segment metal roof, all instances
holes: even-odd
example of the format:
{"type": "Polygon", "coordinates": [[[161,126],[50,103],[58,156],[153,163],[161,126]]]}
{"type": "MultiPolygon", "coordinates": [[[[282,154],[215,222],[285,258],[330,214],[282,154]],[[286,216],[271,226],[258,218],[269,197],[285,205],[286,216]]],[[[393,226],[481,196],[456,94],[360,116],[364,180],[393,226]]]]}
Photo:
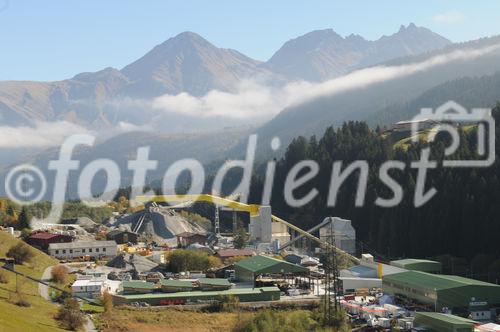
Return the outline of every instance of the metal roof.
{"type": "Polygon", "coordinates": [[[416,288],[434,290],[440,290],[460,287],[469,286],[479,286],[500,287],[499,285],[497,285],[472,279],[462,277],[447,275],[438,275],[417,271],[409,271],[400,273],[383,276],[384,282],[391,282],[402,283],[416,288]]]}
{"type": "Polygon", "coordinates": [[[461,325],[465,324],[469,325],[471,324],[475,324],[476,322],[472,320],[458,316],[447,314],[431,312],[417,312],[415,317],[420,316],[421,316],[445,322],[449,324],[457,325],[461,325]]]}
{"type": "Polygon", "coordinates": [[[430,260],[420,259],[403,259],[399,260],[391,261],[390,265],[410,270],[416,270],[420,271],[427,272],[441,271],[442,264],[439,262],[430,260]]]}
{"type": "Polygon", "coordinates": [[[217,251],[217,253],[220,257],[228,257],[247,256],[251,256],[255,255],[255,251],[251,249],[224,249],[217,251]]]}
{"type": "Polygon", "coordinates": [[[235,267],[250,271],[253,273],[286,273],[301,272],[305,272],[310,271],[305,267],[304,267],[281,260],[267,256],[261,255],[257,255],[240,261],[235,263],[235,267]]]}
{"type": "Polygon", "coordinates": [[[193,288],[193,286],[192,281],[187,280],[169,279],[161,279],[160,282],[161,286],[171,287],[188,288],[193,288]]]}
{"type": "Polygon", "coordinates": [[[46,232],[41,232],[33,234],[32,234],[28,237],[31,239],[39,239],[46,240],[54,238],[63,236],[66,237],[70,237],[69,235],[57,234],[50,233],[46,232]]]}
{"type": "Polygon", "coordinates": [[[90,248],[112,247],[111,246],[117,247],[117,245],[115,241],[75,241],[77,242],[59,243],[53,243],[49,244],[49,248],[52,249],[69,249],[90,248]]]}
{"type": "Polygon", "coordinates": [[[138,294],[132,295],[115,295],[116,297],[120,297],[129,300],[153,299],[176,298],[185,297],[185,298],[201,296],[211,296],[209,295],[218,296],[230,295],[251,294],[259,294],[263,292],[280,292],[279,288],[275,287],[263,287],[259,288],[242,288],[232,289],[220,291],[193,291],[187,292],[165,293],[138,294]]]}
{"type": "Polygon", "coordinates": [[[153,289],[155,288],[155,284],[150,282],[138,281],[123,281],[122,285],[124,289],[125,288],[144,289],[153,289]]]}
{"type": "Polygon", "coordinates": [[[200,284],[205,285],[224,286],[231,286],[231,284],[227,279],[219,278],[199,278],[198,280],[200,284]]]}

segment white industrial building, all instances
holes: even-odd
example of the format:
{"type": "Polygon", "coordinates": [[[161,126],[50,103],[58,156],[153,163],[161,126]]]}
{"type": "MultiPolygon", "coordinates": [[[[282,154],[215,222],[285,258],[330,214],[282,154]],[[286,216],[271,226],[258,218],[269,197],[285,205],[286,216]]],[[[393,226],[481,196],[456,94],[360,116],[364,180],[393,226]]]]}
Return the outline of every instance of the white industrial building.
{"type": "Polygon", "coordinates": [[[71,259],[83,257],[99,258],[106,257],[112,257],[116,256],[118,250],[118,246],[115,241],[75,241],[77,242],[61,243],[53,243],[49,245],[48,254],[59,259],[71,259]]]}
{"type": "Polygon", "coordinates": [[[105,274],[100,275],[94,274],[87,274],[85,275],[79,276],[77,280],[72,284],[71,289],[73,295],[82,297],[87,298],[99,298],[104,292],[108,292],[110,294],[116,294],[121,284],[122,281],[108,280],[105,274]]]}
{"type": "Polygon", "coordinates": [[[356,255],[356,232],[352,225],[350,220],[343,219],[336,217],[330,217],[332,220],[331,224],[326,225],[319,230],[320,235],[320,239],[326,242],[331,241],[330,238],[332,238],[334,245],[344,251],[351,254],[356,255]]]}
{"type": "Polygon", "coordinates": [[[77,279],[71,287],[72,293],[73,295],[82,297],[87,298],[99,298],[103,291],[104,284],[104,280],[96,279],[77,279]]]}
{"type": "Polygon", "coordinates": [[[382,279],[376,278],[367,278],[345,277],[338,277],[342,284],[342,290],[345,292],[351,291],[359,289],[372,289],[376,288],[381,289],[382,287],[382,279]]]}
{"type": "Polygon", "coordinates": [[[272,221],[272,211],[270,206],[261,206],[259,209],[259,214],[255,216],[250,217],[249,231],[250,235],[250,240],[255,242],[270,243],[277,240],[281,243],[285,243],[290,241],[290,234],[288,233],[287,226],[281,223],[272,221]]]}

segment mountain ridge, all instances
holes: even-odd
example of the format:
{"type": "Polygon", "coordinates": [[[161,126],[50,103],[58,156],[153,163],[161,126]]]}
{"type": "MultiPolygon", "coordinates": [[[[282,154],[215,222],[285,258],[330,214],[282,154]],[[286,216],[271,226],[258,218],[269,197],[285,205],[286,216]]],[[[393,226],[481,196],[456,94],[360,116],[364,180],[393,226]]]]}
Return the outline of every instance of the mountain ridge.
{"type": "MultiPolygon", "coordinates": [[[[307,79],[307,76],[292,79],[293,75],[273,71],[269,67],[269,62],[255,60],[235,50],[217,47],[196,33],[186,31],[171,38],[156,46],[142,57],[121,69],[109,67],[96,72],[79,73],[66,80],[49,82],[19,81],[0,81],[0,123],[13,126],[33,125],[34,121],[54,121],[65,120],[87,127],[99,129],[110,128],[120,122],[131,122],[136,125],[142,125],[139,114],[147,114],[139,110],[151,110],[151,106],[141,102],[166,94],[174,95],[185,92],[193,96],[201,96],[213,90],[233,92],[241,81],[247,79],[262,79],[275,85],[282,85],[293,79],[307,79]],[[132,99],[138,101],[133,103],[122,103],[132,99]]],[[[365,38],[353,34],[344,38],[331,30],[327,34],[335,34],[339,40],[348,40],[350,44],[365,38]]],[[[325,72],[334,72],[334,67],[324,67],[325,72]]],[[[425,29],[416,27],[406,30],[425,29]]],[[[394,57],[401,56],[398,52],[394,57]]]]}

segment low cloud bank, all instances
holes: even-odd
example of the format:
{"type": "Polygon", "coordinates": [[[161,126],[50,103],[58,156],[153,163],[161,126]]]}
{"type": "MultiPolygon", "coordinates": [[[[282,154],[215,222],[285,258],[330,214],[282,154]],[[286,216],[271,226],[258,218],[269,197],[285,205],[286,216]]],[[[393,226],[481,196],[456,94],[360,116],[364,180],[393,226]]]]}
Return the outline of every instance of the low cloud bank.
{"type": "Polygon", "coordinates": [[[201,97],[196,97],[186,93],[182,93],[175,95],[166,94],[157,98],[153,101],[153,108],[165,112],[205,118],[212,117],[224,117],[238,119],[263,119],[272,117],[287,107],[302,103],[318,97],[332,95],[350,90],[356,89],[429,70],[436,66],[443,65],[455,61],[471,60],[488,54],[500,49],[500,45],[493,45],[479,49],[459,50],[432,57],[425,61],[398,66],[377,66],[355,71],[349,74],[320,83],[314,83],[302,81],[289,83],[281,87],[272,87],[250,80],[241,82],[236,88],[234,92],[225,92],[217,90],[213,90],[201,97]]]}
{"type": "Polygon", "coordinates": [[[74,134],[89,133],[89,130],[76,124],[66,121],[59,121],[55,122],[36,122],[33,127],[27,126],[14,127],[6,126],[0,126],[0,148],[46,148],[59,145],[69,136],[74,134]]]}

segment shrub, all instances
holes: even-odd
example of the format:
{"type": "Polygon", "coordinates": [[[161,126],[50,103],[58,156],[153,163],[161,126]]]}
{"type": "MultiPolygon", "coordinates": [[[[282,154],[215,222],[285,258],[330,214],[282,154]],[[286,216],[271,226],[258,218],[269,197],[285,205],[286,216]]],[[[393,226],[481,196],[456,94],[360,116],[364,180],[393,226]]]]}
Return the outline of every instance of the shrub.
{"type": "Polygon", "coordinates": [[[258,314],[243,327],[242,331],[249,332],[271,331],[276,332],[290,332],[313,331],[317,330],[319,328],[319,324],[311,317],[311,313],[307,311],[284,311],[280,312],[269,310],[265,310],[258,314]]]}
{"type": "Polygon", "coordinates": [[[34,253],[32,249],[27,245],[21,242],[19,242],[19,243],[11,247],[6,254],[6,256],[14,259],[17,264],[22,264],[26,262],[29,262],[34,257],[34,253]]]}
{"type": "Polygon", "coordinates": [[[10,281],[9,280],[7,276],[4,271],[0,271],[0,283],[5,284],[6,284],[10,281]]]}
{"type": "Polygon", "coordinates": [[[23,298],[21,298],[16,301],[15,302],[16,305],[22,307],[30,307],[31,305],[31,303],[27,300],[23,298]]]}
{"type": "Polygon", "coordinates": [[[171,271],[175,272],[190,271],[206,271],[209,267],[209,257],[207,253],[202,252],[198,252],[190,250],[179,249],[174,251],[169,254],[169,264],[171,271]]]}
{"type": "Polygon", "coordinates": [[[219,296],[216,301],[212,302],[209,306],[204,309],[204,311],[209,312],[229,312],[229,313],[238,311],[240,303],[239,298],[233,295],[229,295],[225,296],[219,296]]]}
{"type": "Polygon", "coordinates": [[[76,330],[80,328],[84,325],[85,319],[85,315],[81,312],[79,302],[73,298],[69,298],[64,301],[64,304],[60,307],[56,317],[61,323],[64,328],[71,330],[76,330]]]}
{"type": "Polygon", "coordinates": [[[54,267],[53,267],[51,271],[51,280],[57,283],[64,284],[66,281],[69,271],[67,267],[63,265],[58,265],[54,267]]]}
{"type": "Polygon", "coordinates": [[[103,294],[101,299],[105,312],[110,312],[113,308],[113,300],[112,295],[105,291],[103,294]]]}

